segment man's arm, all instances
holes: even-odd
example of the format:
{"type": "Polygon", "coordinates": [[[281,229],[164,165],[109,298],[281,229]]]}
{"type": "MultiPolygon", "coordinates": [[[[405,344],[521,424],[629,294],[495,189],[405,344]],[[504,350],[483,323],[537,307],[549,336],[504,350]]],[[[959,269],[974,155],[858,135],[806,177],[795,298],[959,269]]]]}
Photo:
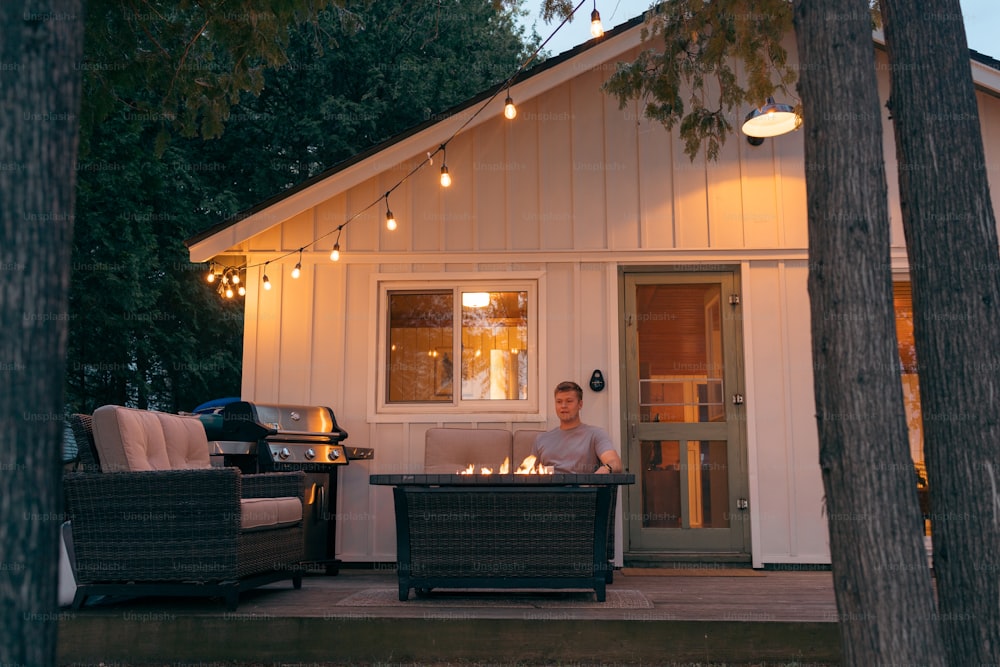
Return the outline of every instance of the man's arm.
{"type": "Polygon", "coordinates": [[[601,474],[619,473],[623,472],[623,464],[617,452],[613,449],[598,454],[602,465],[594,472],[601,474]],[[608,469],[609,465],[611,469],[608,469]]]}

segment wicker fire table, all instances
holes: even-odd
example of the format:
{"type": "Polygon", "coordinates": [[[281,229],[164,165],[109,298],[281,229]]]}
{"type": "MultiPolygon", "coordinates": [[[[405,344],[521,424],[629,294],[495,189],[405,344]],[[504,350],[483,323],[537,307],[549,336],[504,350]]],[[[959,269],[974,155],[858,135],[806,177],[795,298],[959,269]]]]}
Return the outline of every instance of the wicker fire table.
{"type": "Polygon", "coordinates": [[[396,522],[399,600],[407,601],[411,587],[419,593],[435,588],[593,588],[598,601],[604,601],[612,569],[609,558],[617,486],[634,483],[634,474],[468,475],[405,474],[401,475],[370,475],[371,485],[393,485],[396,522]]]}

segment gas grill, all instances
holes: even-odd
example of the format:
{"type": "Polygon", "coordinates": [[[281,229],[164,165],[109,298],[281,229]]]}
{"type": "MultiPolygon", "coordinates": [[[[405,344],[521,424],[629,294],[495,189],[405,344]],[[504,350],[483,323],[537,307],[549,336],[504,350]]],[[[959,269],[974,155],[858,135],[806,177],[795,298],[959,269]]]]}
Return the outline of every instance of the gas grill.
{"type": "Polygon", "coordinates": [[[341,443],[349,436],[337,423],[334,413],[330,407],[265,404],[240,401],[224,405],[221,414],[221,432],[213,447],[217,453],[225,455],[249,455],[248,443],[253,443],[259,472],[302,470],[308,472],[329,472],[331,466],[346,465],[352,460],[373,458],[373,449],[348,446],[341,443]]]}
{"type": "Polygon", "coordinates": [[[238,401],[224,405],[219,413],[200,416],[208,435],[211,456],[222,457],[223,465],[238,467],[246,474],[269,472],[302,471],[306,473],[307,500],[309,507],[305,508],[307,564],[324,565],[328,574],[336,574],[338,567],[335,544],[336,497],[338,469],[354,460],[365,460],[374,458],[374,449],[345,445],[348,433],[338,425],[333,410],[324,406],[281,405],[238,401]]]}

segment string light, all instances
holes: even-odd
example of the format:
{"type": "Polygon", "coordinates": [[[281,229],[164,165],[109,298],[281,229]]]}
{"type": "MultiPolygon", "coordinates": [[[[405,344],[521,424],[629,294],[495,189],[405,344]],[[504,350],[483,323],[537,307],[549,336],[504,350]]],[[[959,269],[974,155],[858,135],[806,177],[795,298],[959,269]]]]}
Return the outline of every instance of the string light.
{"type": "Polygon", "coordinates": [[[507,93],[504,109],[504,116],[509,120],[513,120],[517,114],[517,110],[515,105],[510,94],[510,88],[508,84],[507,93]]]}
{"type": "Polygon", "coordinates": [[[242,290],[238,293],[242,296],[246,293],[241,284],[241,273],[246,267],[237,267],[218,264],[211,261],[209,271],[206,275],[206,281],[211,284],[215,285],[219,295],[228,298],[234,298],[233,286],[240,285],[239,290],[242,290]]]}
{"type": "Polygon", "coordinates": [[[397,229],[397,223],[389,207],[389,192],[386,192],[385,196],[386,206],[386,227],[389,231],[393,231],[397,229]]]}
{"type": "MultiPolygon", "coordinates": [[[[293,278],[298,278],[301,274],[302,251],[314,245],[320,240],[337,232],[337,237],[329,258],[333,261],[340,261],[340,236],[344,227],[378,204],[383,197],[386,202],[386,225],[389,230],[397,229],[397,225],[389,207],[388,195],[422,168],[433,164],[433,156],[438,152],[442,152],[442,165],[440,171],[440,182],[442,187],[449,187],[453,182],[446,163],[446,145],[466,128],[469,124],[485,110],[502,91],[507,91],[504,107],[504,116],[511,120],[517,116],[517,110],[510,93],[510,87],[519,74],[526,69],[559,31],[576,13],[586,0],[580,0],[545,40],[541,42],[511,77],[496,87],[495,91],[475,112],[471,114],[459,128],[433,152],[428,152],[426,158],[414,167],[404,176],[385,194],[351,216],[344,222],[298,249],[299,259],[291,273],[293,278]]],[[[595,1],[591,17],[591,30],[594,37],[602,37],[604,33],[595,1]]],[[[262,273],[262,282],[264,290],[272,290],[272,285],[266,273],[266,268],[269,263],[294,254],[294,249],[264,262],[262,273]]],[[[239,285],[239,270],[244,270],[261,264],[245,264],[232,273],[232,285],[239,285]]],[[[214,267],[205,278],[210,283],[214,283],[219,273],[215,272],[214,267]]],[[[241,296],[245,295],[246,289],[241,284],[237,291],[241,296]]],[[[219,285],[220,294],[224,293],[223,285],[219,285]]]]}
{"type": "Polygon", "coordinates": [[[596,8],[596,0],[594,0],[594,7],[591,16],[591,28],[590,28],[592,37],[599,38],[603,36],[604,32],[599,12],[596,8]]]}
{"type": "Polygon", "coordinates": [[[339,261],[340,257],[340,242],[341,232],[344,225],[341,225],[336,228],[337,235],[330,257],[331,261],[339,261]]]}
{"type": "Polygon", "coordinates": [[[453,183],[446,163],[446,144],[442,144],[441,149],[443,153],[442,158],[442,163],[440,181],[441,187],[448,187],[453,183]]]}

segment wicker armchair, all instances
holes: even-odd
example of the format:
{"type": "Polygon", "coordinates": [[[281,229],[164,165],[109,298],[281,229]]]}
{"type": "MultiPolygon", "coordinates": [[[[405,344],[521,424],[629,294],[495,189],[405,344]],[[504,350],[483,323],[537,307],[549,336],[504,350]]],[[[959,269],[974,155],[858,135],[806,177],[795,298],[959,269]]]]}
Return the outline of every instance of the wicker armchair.
{"type": "MultiPolygon", "coordinates": [[[[70,420],[80,448],[84,472],[68,472],[64,477],[65,498],[72,527],[72,548],[77,589],[72,607],[79,608],[91,595],[171,595],[223,597],[229,609],[236,609],[240,592],[274,581],[291,579],[296,590],[301,587],[304,540],[302,513],[304,497],[304,476],[302,472],[243,475],[236,468],[213,468],[208,462],[208,446],[204,441],[204,464],[197,454],[197,431],[188,423],[178,425],[194,434],[194,442],[184,445],[196,459],[168,469],[127,470],[119,453],[113,452],[114,438],[94,438],[94,422],[86,415],[73,415],[70,420]]],[[[177,427],[171,420],[185,417],[131,410],[115,407],[116,414],[128,419],[138,418],[143,428],[156,432],[156,419],[169,421],[151,440],[167,435],[176,450],[177,427]]],[[[155,445],[143,442],[151,453],[155,445]]],[[[133,428],[126,437],[136,436],[133,428]]]]}

